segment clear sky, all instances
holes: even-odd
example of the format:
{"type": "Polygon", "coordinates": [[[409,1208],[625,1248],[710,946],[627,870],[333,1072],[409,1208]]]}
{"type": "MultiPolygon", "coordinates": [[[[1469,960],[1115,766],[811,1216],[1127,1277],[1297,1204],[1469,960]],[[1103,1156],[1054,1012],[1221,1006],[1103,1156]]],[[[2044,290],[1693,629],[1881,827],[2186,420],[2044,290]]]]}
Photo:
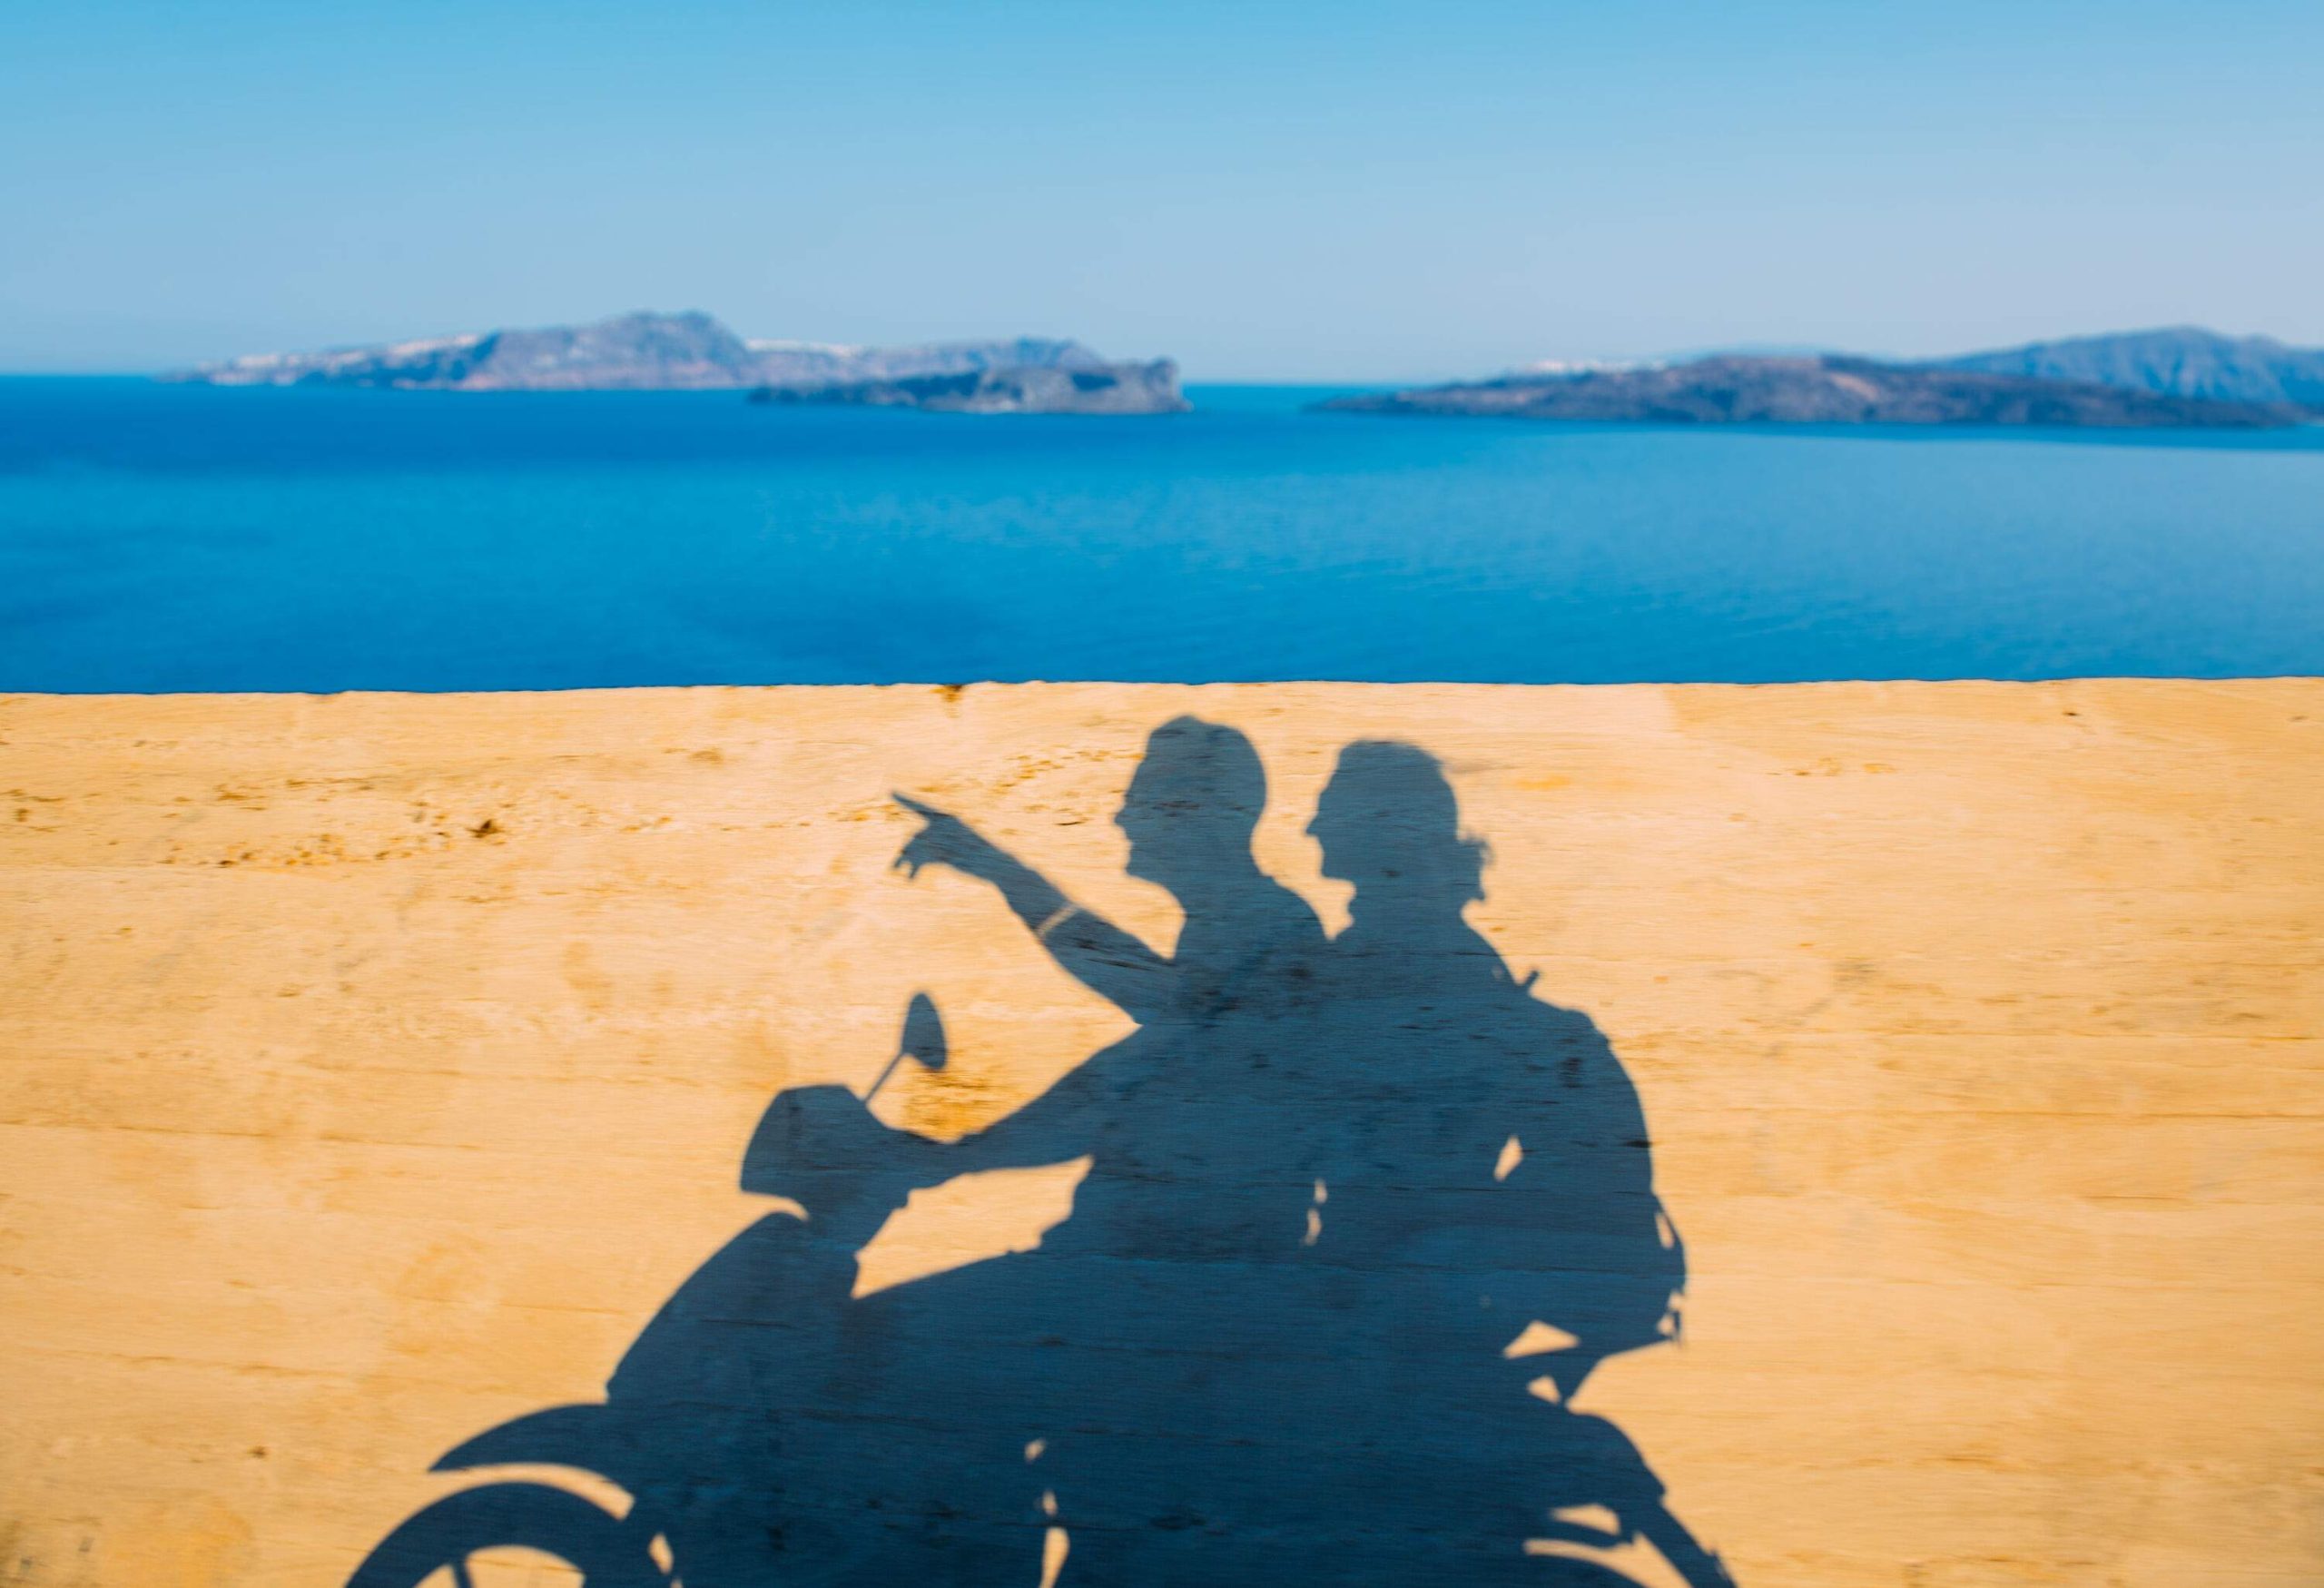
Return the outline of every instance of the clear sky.
{"type": "Polygon", "coordinates": [[[630,308],[707,308],[747,335],[881,342],[1029,331],[1077,335],[1116,355],[1177,355],[1191,379],[1391,380],[1481,373],[1540,358],[1640,355],[1741,343],[1928,353],[2093,330],[2190,322],[2324,344],[2324,5],[2316,0],[1710,4],[1092,3],[776,4],[214,3],[20,0],[0,7],[0,370],[143,370],[234,353],[599,317],[630,308]]]}

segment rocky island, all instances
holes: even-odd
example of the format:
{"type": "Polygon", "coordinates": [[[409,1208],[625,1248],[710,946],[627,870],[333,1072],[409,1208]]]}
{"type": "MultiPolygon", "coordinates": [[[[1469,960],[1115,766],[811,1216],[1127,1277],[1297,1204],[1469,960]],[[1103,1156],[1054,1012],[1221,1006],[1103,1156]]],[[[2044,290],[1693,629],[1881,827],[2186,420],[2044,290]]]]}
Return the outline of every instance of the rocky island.
{"type": "Polygon", "coordinates": [[[932,411],[985,414],[1009,413],[1144,414],[1182,412],[1189,408],[1179,390],[1177,365],[1167,359],[1149,362],[1081,366],[999,366],[971,371],[806,385],[765,385],[752,390],[753,403],[917,408],[932,411]]]}
{"type": "Polygon", "coordinates": [[[1025,337],[890,348],[743,339],[711,315],[692,311],[678,314],[633,313],[586,325],[496,330],[316,352],[254,354],[164,376],[166,380],[222,386],[326,386],[451,391],[750,390],[754,400],[890,406],[981,413],[1171,413],[1187,409],[1171,361],[1114,363],[1076,340],[1025,337]]]}
{"type": "Polygon", "coordinates": [[[2211,339],[2241,350],[2241,360],[2171,358],[2155,338],[2211,333],[2141,333],[2148,345],[2142,352],[2104,346],[2142,338],[2092,339],[1925,363],[1900,363],[1851,356],[1717,355],[1672,363],[1531,370],[1482,381],[1342,397],[1318,406],[1330,410],[1382,414],[1488,416],[1548,420],[1659,423],[2269,429],[2319,421],[2324,410],[2298,399],[2309,394],[2324,404],[2324,354],[2304,354],[2262,339],[2211,339]],[[2280,369],[2254,377],[2251,342],[2293,356],[2280,369]],[[2315,385],[2305,384],[2299,358],[2317,360],[2315,385]]]}
{"type": "Polygon", "coordinates": [[[1937,361],[1944,368],[2043,379],[2098,383],[2191,398],[2298,406],[2324,412],[2324,349],[2302,349],[2267,336],[2231,337],[2193,326],[2080,337],[1959,356],[1937,361]]]}

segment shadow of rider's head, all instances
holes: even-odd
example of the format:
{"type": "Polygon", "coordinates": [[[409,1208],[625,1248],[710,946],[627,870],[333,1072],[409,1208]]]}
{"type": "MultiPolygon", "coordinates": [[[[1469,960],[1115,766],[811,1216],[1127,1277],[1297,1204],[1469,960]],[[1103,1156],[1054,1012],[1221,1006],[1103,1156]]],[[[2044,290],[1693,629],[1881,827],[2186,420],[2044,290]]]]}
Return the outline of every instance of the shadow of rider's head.
{"type": "Polygon", "coordinates": [[[1412,745],[1385,741],[1356,741],[1343,749],[1307,831],[1322,847],[1324,875],[1354,883],[1357,891],[1351,910],[1359,917],[1389,913],[1409,923],[1459,915],[1468,903],[1483,898],[1482,870],[1487,853],[1484,843],[1462,833],[1457,799],[1439,761],[1412,745]]]}
{"type": "Polygon", "coordinates": [[[877,1121],[862,1100],[844,1087],[825,1084],[787,1088],[772,1100],[746,1149],[739,1182],[744,1192],[794,1200],[806,1212],[813,1237],[847,1264],[914,1189],[925,1183],[926,1164],[912,1149],[913,1141],[877,1121]]]}
{"type": "Polygon", "coordinates": [[[1208,885],[1256,876],[1251,838],[1265,801],[1265,777],[1259,756],[1246,736],[1233,728],[1182,715],[1155,728],[1115,821],[1130,843],[1127,872],[1184,897],[1208,885]]]}

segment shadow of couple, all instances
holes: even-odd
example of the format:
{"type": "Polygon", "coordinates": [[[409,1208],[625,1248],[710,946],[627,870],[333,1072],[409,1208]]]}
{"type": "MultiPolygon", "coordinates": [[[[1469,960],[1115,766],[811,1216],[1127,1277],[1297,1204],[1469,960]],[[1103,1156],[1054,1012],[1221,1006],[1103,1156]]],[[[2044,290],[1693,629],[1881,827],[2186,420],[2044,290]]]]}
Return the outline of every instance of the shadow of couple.
{"type": "MultiPolygon", "coordinates": [[[[795,1088],[774,1100],[744,1156],[743,1188],[796,1199],[808,1216],[769,1215],[703,1265],[647,1327],[609,1382],[606,1402],[523,1417],[449,1454],[440,1468],[548,1462],[609,1476],[635,1496],[627,1518],[586,1522],[530,1484],[474,1489],[415,1515],[357,1573],[356,1588],[412,1583],[494,1532],[564,1556],[594,1585],[682,1581],[694,1588],[787,1583],[1630,1583],[1606,1550],[1644,1539],[1694,1588],[1728,1578],[1669,1511],[1652,1471],[1619,1429],[1569,1405],[1599,1362],[1675,1336],[1684,1250],[1654,1191],[1650,1144],[1635,1088],[1591,1021],[1535,997],[1464,915],[1483,894],[1484,845],[1466,834],[1442,765],[1412,745],[1366,740],[1344,747],[1310,825],[1328,876],[1354,884],[1347,928],[1328,938],[1307,902],[1260,869],[1251,845],[1267,787],[1256,748],[1234,728],[1183,716],[1155,729],[1118,813],[1131,873],[1167,890],[1185,918],[1168,955],[1081,906],[1048,877],[950,814],[899,794],[923,823],[896,863],[949,867],[993,886],[1043,951],[1136,1024],[1020,1110],[951,1144],[891,1131],[843,1088],[795,1088]],[[855,1255],[911,1191],[970,1172],[1088,1159],[1070,1215],[1035,1248],[856,1297],[855,1255]]],[[[940,1021],[916,999],[905,1049],[940,1061],[940,1021]]]]}

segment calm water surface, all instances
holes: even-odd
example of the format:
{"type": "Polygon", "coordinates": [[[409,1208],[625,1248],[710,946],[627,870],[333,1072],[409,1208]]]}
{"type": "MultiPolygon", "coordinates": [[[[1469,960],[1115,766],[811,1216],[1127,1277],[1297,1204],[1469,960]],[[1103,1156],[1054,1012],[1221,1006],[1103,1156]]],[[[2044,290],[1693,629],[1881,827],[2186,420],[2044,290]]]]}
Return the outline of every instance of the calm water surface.
{"type": "Polygon", "coordinates": [[[1304,414],[1304,388],[1194,388],[1198,412],[1169,419],[999,419],[748,407],[735,394],[432,394],[170,388],[133,380],[0,380],[0,689],[57,691],[451,689],[672,684],[1070,678],[1593,681],[2324,673],[2324,433],[2123,439],[2050,433],[1656,429],[1304,414]]]}

